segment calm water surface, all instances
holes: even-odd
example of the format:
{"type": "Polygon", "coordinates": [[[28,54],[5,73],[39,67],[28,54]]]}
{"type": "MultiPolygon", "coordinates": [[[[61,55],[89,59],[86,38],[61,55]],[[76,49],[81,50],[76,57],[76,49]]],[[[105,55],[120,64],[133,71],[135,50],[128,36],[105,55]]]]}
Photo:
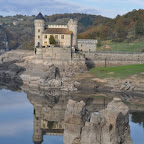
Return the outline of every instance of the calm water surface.
{"type": "MultiPolygon", "coordinates": [[[[0,144],[34,144],[32,137],[33,135],[33,128],[34,110],[33,105],[28,101],[27,96],[24,92],[13,92],[9,90],[3,89],[1,89],[0,92],[0,144]]],[[[143,113],[134,113],[130,114],[130,122],[131,136],[134,144],[144,144],[144,129],[143,125],[144,120],[140,117],[143,113]]],[[[63,137],[61,136],[54,136],[44,135],[42,144],[63,144],[63,137]]]]}

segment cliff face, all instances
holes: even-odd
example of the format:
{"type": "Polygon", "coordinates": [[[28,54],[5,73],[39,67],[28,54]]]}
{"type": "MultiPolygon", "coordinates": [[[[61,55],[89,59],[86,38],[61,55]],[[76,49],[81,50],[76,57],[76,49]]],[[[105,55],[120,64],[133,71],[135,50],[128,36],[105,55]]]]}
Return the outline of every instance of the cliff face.
{"type": "Polygon", "coordinates": [[[8,51],[9,49],[9,43],[7,34],[5,29],[1,26],[0,27],[0,53],[5,52],[3,51],[8,51]]]}
{"type": "Polygon", "coordinates": [[[85,104],[83,101],[79,102],[74,102],[76,101],[69,100],[65,114],[65,121],[64,140],[64,144],[132,144],[132,141],[130,135],[129,119],[128,108],[125,104],[120,101],[122,100],[118,98],[114,98],[112,102],[109,103],[106,109],[99,112],[99,114],[92,113],[92,115],[86,117],[86,113],[88,114],[86,110],[85,109],[85,104]]]}

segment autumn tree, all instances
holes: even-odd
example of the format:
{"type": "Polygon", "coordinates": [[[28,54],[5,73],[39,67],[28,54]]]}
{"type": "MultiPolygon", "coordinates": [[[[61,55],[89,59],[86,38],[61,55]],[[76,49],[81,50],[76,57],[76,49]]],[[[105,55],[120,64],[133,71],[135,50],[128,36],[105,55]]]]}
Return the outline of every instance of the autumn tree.
{"type": "Polygon", "coordinates": [[[142,36],[144,33],[144,26],[142,21],[138,21],[136,24],[135,28],[135,32],[136,36],[142,36]]]}

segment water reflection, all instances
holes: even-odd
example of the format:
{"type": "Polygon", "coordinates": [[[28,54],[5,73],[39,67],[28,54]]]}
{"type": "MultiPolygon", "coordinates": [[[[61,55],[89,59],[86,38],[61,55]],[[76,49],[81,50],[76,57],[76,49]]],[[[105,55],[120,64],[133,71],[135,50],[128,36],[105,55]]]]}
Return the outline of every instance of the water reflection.
{"type": "Polygon", "coordinates": [[[134,123],[138,124],[144,128],[144,112],[143,111],[141,112],[137,111],[135,112],[131,112],[131,121],[134,123]]]}
{"type": "Polygon", "coordinates": [[[32,139],[31,137],[33,133],[33,123],[32,106],[29,102],[27,98],[27,95],[23,92],[13,92],[9,90],[3,89],[1,90],[0,91],[0,144],[20,144],[32,143],[32,139]]]}
{"type": "MultiPolygon", "coordinates": [[[[86,102],[86,108],[91,112],[98,111],[104,109],[111,100],[106,98],[99,98],[80,96],[76,96],[70,93],[65,93],[53,91],[39,91],[25,90],[25,92],[13,92],[8,90],[2,89],[0,92],[0,143],[5,144],[19,144],[19,143],[23,144],[27,143],[32,144],[32,143],[39,144],[48,144],[52,143],[57,144],[63,144],[63,137],[62,137],[64,129],[64,116],[67,103],[69,99],[73,99],[79,101],[82,99],[86,102]],[[33,126],[31,125],[33,121],[33,126]],[[32,137],[33,134],[33,139],[32,137]]],[[[130,120],[131,134],[134,144],[142,144],[144,140],[143,136],[144,134],[144,112],[137,112],[133,111],[135,112],[131,112],[130,120]]]]}
{"type": "MultiPolygon", "coordinates": [[[[34,122],[33,126],[34,128],[33,139],[34,143],[42,143],[44,139],[43,140],[44,135],[63,135],[64,131],[64,117],[67,103],[69,99],[80,100],[81,100],[81,97],[79,96],[77,97],[71,94],[65,93],[58,93],[53,91],[53,92],[48,91],[43,92],[35,91],[27,91],[27,95],[30,102],[33,106],[34,112],[34,122]]],[[[101,98],[97,98],[97,99],[87,97],[89,98],[83,98],[83,99],[86,103],[86,108],[91,112],[99,111],[100,110],[104,109],[111,100],[112,99],[101,98]]]]}
{"type": "Polygon", "coordinates": [[[130,124],[129,122],[131,131],[131,135],[133,142],[133,144],[143,144],[144,142],[144,136],[143,138],[144,134],[144,112],[134,111],[136,112],[131,112],[130,117],[130,124]]]}

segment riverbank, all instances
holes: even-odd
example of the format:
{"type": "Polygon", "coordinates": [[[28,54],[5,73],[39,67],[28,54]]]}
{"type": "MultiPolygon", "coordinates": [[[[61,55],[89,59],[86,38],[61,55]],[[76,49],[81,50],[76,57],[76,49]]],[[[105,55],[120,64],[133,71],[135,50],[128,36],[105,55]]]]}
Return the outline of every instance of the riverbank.
{"type": "Polygon", "coordinates": [[[79,90],[80,89],[87,91],[91,91],[92,88],[95,92],[99,92],[116,93],[125,94],[134,96],[136,95],[142,97],[140,96],[144,96],[144,81],[143,79],[144,75],[144,71],[143,64],[139,65],[131,65],[127,66],[109,67],[102,67],[94,68],[89,71],[82,74],[79,74],[72,78],[74,79],[72,80],[82,83],[77,86],[79,90]]]}
{"type": "Polygon", "coordinates": [[[54,60],[52,61],[44,59],[37,58],[37,57],[32,51],[28,51],[16,50],[15,51],[11,51],[4,54],[0,56],[0,77],[2,82],[9,83],[16,83],[20,86],[24,85],[28,85],[30,88],[37,89],[45,90],[46,89],[57,89],[67,91],[77,91],[77,90],[74,85],[74,82],[68,81],[75,73],[80,73],[86,71],[87,69],[85,62],[78,61],[74,62],[70,61],[58,61],[54,60]]]}
{"type": "Polygon", "coordinates": [[[15,82],[19,86],[26,85],[30,87],[30,88],[43,90],[50,89],[56,89],[66,91],[77,91],[98,92],[96,91],[103,92],[129,93],[136,95],[143,95],[144,89],[144,81],[143,79],[144,75],[143,64],[139,65],[120,66],[114,67],[100,67],[94,68],[89,71],[88,63],[85,61],[61,61],[42,59],[37,58],[32,51],[15,50],[6,53],[0,56],[0,74],[1,82],[11,84],[15,82]]]}

